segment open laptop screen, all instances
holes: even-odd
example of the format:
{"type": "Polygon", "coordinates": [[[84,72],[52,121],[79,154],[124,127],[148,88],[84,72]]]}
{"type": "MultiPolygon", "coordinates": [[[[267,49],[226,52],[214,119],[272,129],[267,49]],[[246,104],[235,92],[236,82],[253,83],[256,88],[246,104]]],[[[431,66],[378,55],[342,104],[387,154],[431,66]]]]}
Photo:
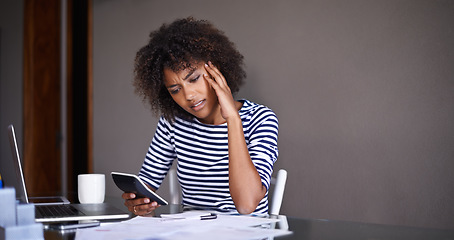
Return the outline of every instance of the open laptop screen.
{"type": "Polygon", "coordinates": [[[129,217],[129,213],[111,206],[107,203],[93,204],[70,204],[68,200],[62,196],[40,197],[29,198],[27,192],[24,179],[15,133],[13,125],[8,126],[8,131],[18,181],[20,182],[21,188],[17,190],[20,194],[20,200],[25,203],[32,202],[35,206],[36,222],[58,222],[73,221],[92,220],[115,219],[123,219],[129,217]]]}
{"type": "Polygon", "coordinates": [[[26,189],[25,184],[24,177],[21,164],[17,142],[15,134],[14,126],[9,124],[8,129],[8,133],[11,150],[13,157],[13,162],[15,169],[16,173],[16,177],[19,182],[20,188],[16,190],[20,196],[20,200],[25,203],[29,203],[26,189]]]}
{"type": "Polygon", "coordinates": [[[29,197],[27,191],[21,164],[20,156],[15,133],[14,126],[9,124],[8,128],[8,132],[11,149],[12,154],[13,158],[13,162],[15,169],[16,174],[16,178],[19,184],[18,194],[21,202],[26,203],[33,203],[36,205],[45,205],[64,204],[68,204],[70,203],[68,199],[62,196],[38,197],[29,197]]]}

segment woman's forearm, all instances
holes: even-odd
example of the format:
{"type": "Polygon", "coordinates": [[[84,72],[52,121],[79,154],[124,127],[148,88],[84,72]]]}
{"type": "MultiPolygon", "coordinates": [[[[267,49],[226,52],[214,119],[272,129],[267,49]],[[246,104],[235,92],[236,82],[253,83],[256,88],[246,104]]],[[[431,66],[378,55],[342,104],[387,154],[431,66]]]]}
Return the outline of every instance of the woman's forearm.
{"type": "Polygon", "coordinates": [[[242,123],[240,117],[237,118],[229,119],[227,123],[228,125],[229,173],[229,186],[231,195],[238,212],[242,214],[248,214],[254,211],[263,197],[265,196],[266,190],[262,184],[261,179],[250,157],[245,140],[242,123]]]}

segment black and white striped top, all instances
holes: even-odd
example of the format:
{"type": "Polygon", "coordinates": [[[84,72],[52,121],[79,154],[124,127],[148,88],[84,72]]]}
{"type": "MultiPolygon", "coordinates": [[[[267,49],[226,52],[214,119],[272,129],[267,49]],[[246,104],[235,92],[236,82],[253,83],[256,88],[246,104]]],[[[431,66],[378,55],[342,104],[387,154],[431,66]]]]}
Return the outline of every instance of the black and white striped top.
{"type": "MultiPolygon", "coordinates": [[[[236,209],[229,192],[228,151],[228,141],[227,124],[217,125],[209,125],[201,123],[196,119],[189,121],[178,118],[172,124],[161,117],[144,162],[138,176],[157,190],[172,164],[174,159],[178,160],[177,171],[178,179],[182,189],[183,205],[232,210],[236,209]]],[[[259,214],[268,213],[268,191],[274,162],[277,160],[278,154],[277,142],[278,138],[278,120],[274,112],[270,109],[247,100],[241,100],[243,105],[239,112],[242,121],[245,138],[251,158],[261,178],[262,183],[267,189],[267,193],[258,206],[254,213],[259,214]]]]}

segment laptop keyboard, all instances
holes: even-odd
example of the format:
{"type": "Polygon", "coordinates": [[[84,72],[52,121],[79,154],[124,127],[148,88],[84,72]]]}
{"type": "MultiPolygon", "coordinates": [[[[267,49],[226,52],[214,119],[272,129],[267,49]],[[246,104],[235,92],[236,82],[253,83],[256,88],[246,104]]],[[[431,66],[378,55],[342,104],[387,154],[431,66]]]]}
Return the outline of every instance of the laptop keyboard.
{"type": "Polygon", "coordinates": [[[61,205],[43,205],[35,206],[37,216],[48,217],[52,218],[52,217],[56,218],[57,217],[81,216],[82,216],[86,215],[85,214],[72,206],[70,205],[65,204],[61,205]]]}

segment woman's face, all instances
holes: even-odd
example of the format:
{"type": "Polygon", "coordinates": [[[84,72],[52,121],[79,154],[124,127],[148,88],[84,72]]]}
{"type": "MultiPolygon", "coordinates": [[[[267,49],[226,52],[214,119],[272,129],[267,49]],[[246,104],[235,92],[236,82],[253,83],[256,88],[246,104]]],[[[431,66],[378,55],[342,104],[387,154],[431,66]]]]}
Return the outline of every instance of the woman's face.
{"type": "Polygon", "coordinates": [[[217,96],[214,90],[206,80],[204,79],[203,74],[208,74],[203,63],[199,64],[194,64],[192,68],[187,68],[177,73],[168,68],[164,68],[164,84],[175,102],[186,111],[194,116],[201,122],[207,124],[220,124],[226,121],[221,117],[220,107],[217,96]]]}

